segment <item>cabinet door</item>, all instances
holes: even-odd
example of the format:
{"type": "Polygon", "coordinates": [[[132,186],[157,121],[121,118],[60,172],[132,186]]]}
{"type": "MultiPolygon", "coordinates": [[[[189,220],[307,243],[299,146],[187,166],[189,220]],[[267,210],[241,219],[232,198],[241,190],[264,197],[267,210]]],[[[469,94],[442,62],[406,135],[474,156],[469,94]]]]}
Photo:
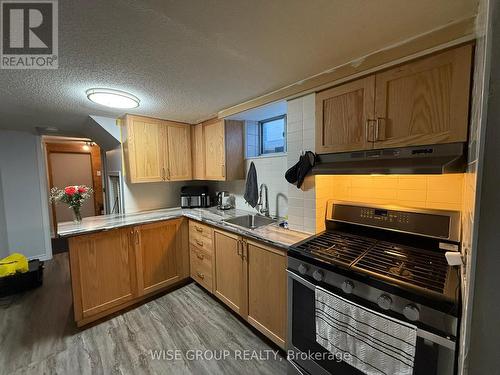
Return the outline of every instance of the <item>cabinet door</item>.
{"type": "Polygon", "coordinates": [[[381,148],[456,142],[467,140],[467,131],[472,47],[468,45],[397,67],[376,75],[376,107],[377,127],[375,148],[381,148]]]}
{"type": "Polygon", "coordinates": [[[127,167],[127,173],[131,183],[164,181],[164,147],[162,126],[160,121],[152,119],[131,116],[127,116],[126,121],[126,130],[127,134],[124,147],[125,155],[125,163],[127,167]]]}
{"type": "Polygon", "coordinates": [[[204,180],[205,176],[205,168],[204,141],[204,137],[203,124],[199,124],[192,126],[192,133],[191,131],[193,148],[192,151],[193,179],[198,180],[204,180]]]}
{"type": "Polygon", "coordinates": [[[182,234],[181,225],[184,219],[176,219],[162,222],[143,225],[136,227],[134,236],[137,257],[138,289],[140,295],[149,293],[172,284],[188,276],[189,268],[189,262],[186,267],[184,258],[188,259],[187,236],[182,234]],[[187,267],[187,271],[182,270],[187,267]],[[182,241],[186,241],[185,245],[182,241]]]}
{"type": "Polygon", "coordinates": [[[371,76],[364,79],[357,80],[316,94],[316,153],[327,153],[367,149],[373,147],[369,140],[373,139],[372,132],[374,113],[374,100],[375,78],[371,76]]]}
{"type": "Polygon", "coordinates": [[[204,132],[205,142],[204,146],[205,158],[205,179],[210,180],[225,180],[225,168],[226,170],[225,161],[225,131],[224,120],[217,120],[216,122],[204,123],[204,132]]]}
{"type": "Polygon", "coordinates": [[[287,320],[286,315],[287,292],[286,277],[286,260],[285,251],[266,246],[252,241],[248,241],[247,246],[248,280],[248,322],[272,340],[278,345],[284,348],[286,340],[286,324],[287,320]]]}
{"type": "Polygon", "coordinates": [[[168,148],[166,158],[167,161],[166,166],[166,179],[170,181],[183,180],[191,180],[192,176],[191,153],[191,133],[189,125],[178,125],[166,124],[168,148]]]}
{"type": "Polygon", "coordinates": [[[215,281],[215,295],[219,297],[226,305],[242,316],[246,315],[247,308],[246,285],[247,276],[243,256],[243,244],[241,238],[233,234],[217,231],[214,231],[215,259],[215,270],[216,274],[215,281]]]}
{"type": "Polygon", "coordinates": [[[70,238],[70,258],[75,320],[78,321],[114,307],[132,299],[137,295],[135,255],[131,241],[131,234],[128,229],[114,229],[114,230],[70,238]]]}

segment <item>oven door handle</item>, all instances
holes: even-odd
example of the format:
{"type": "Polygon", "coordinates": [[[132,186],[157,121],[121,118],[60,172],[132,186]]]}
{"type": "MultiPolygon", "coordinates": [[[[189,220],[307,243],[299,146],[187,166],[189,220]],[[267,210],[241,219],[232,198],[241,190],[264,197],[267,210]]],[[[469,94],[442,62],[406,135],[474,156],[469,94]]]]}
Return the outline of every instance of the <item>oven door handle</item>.
{"type": "Polygon", "coordinates": [[[302,277],[291,271],[287,269],[288,276],[293,279],[312,290],[315,290],[316,286],[316,285],[310,282],[302,277]]]}
{"type": "MultiPolygon", "coordinates": [[[[456,347],[456,343],[452,340],[422,329],[417,327],[417,336],[443,347],[455,351],[456,347]]],[[[287,269],[288,277],[295,280],[301,284],[312,290],[315,290],[316,285],[293,272],[287,269]]]]}

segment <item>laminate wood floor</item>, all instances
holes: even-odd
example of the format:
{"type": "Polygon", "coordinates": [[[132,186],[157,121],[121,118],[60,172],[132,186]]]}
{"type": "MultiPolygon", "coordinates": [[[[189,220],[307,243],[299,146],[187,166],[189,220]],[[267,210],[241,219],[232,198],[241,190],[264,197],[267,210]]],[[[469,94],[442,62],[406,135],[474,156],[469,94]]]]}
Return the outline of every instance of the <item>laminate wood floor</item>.
{"type": "Polygon", "coordinates": [[[67,254],[56,254],[52,260],[46,263],[44,285],[38,289],[10,298],[0,299],[0,374],[286,374],[286,359],[280,356],[275,358],[276,348],[270,346],[198,286],[192,283],[113,318],[86,329],[78,329],[73,321],[68,261],[67,254]],[[223,360],[212,359],[212,355],[227,357],[223,360]],[[161,358],[153,359],[154,353],[161,358]],[[189,360],[198,354],[198,359],[189,360]]]}

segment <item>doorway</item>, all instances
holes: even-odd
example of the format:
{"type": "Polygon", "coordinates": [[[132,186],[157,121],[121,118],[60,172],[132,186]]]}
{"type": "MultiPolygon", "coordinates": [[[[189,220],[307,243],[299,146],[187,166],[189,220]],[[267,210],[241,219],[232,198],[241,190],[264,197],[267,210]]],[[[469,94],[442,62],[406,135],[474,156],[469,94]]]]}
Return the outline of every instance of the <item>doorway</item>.
{"type": "MultiPolygon", "coordinates": [[[[101,149],[89,139],[72,138],[64,137],[44,137],[44,144],[46,152],[47,168],[49,190],[55,187],[62,189],[67,186],[80,185],[86,185],[92,188],[94,192],[91,198],[84,202],[81,209],[82,217],[96,216],[104,214],[104,198],[103,191],[101,149]]],[[[59,223],[73,220],[72,212],[65,204],[53,204],[50,211],[51,215],[51,221],[53,232],[53,238],[55,238],[57,233],[57,224],[59,223]]]]}

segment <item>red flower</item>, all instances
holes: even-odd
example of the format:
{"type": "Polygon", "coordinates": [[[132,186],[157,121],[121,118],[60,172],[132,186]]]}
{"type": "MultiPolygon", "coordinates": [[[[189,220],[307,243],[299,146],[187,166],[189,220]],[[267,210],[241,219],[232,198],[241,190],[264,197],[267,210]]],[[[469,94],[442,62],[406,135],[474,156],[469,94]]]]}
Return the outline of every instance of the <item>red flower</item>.
{"type": "Polygon", "coordinates": [[[81,193],[85,193],[87,192],[87,188],[84,186],[79,186],[78,189],[78,193],[83,194],[81,193]]]}
{"type": "Polygon", "coordinates": [[[77,189],[73,186],[69,186],[65,188],[65,193],[70,196],[74,195],[76,193],[77,189]]]}

